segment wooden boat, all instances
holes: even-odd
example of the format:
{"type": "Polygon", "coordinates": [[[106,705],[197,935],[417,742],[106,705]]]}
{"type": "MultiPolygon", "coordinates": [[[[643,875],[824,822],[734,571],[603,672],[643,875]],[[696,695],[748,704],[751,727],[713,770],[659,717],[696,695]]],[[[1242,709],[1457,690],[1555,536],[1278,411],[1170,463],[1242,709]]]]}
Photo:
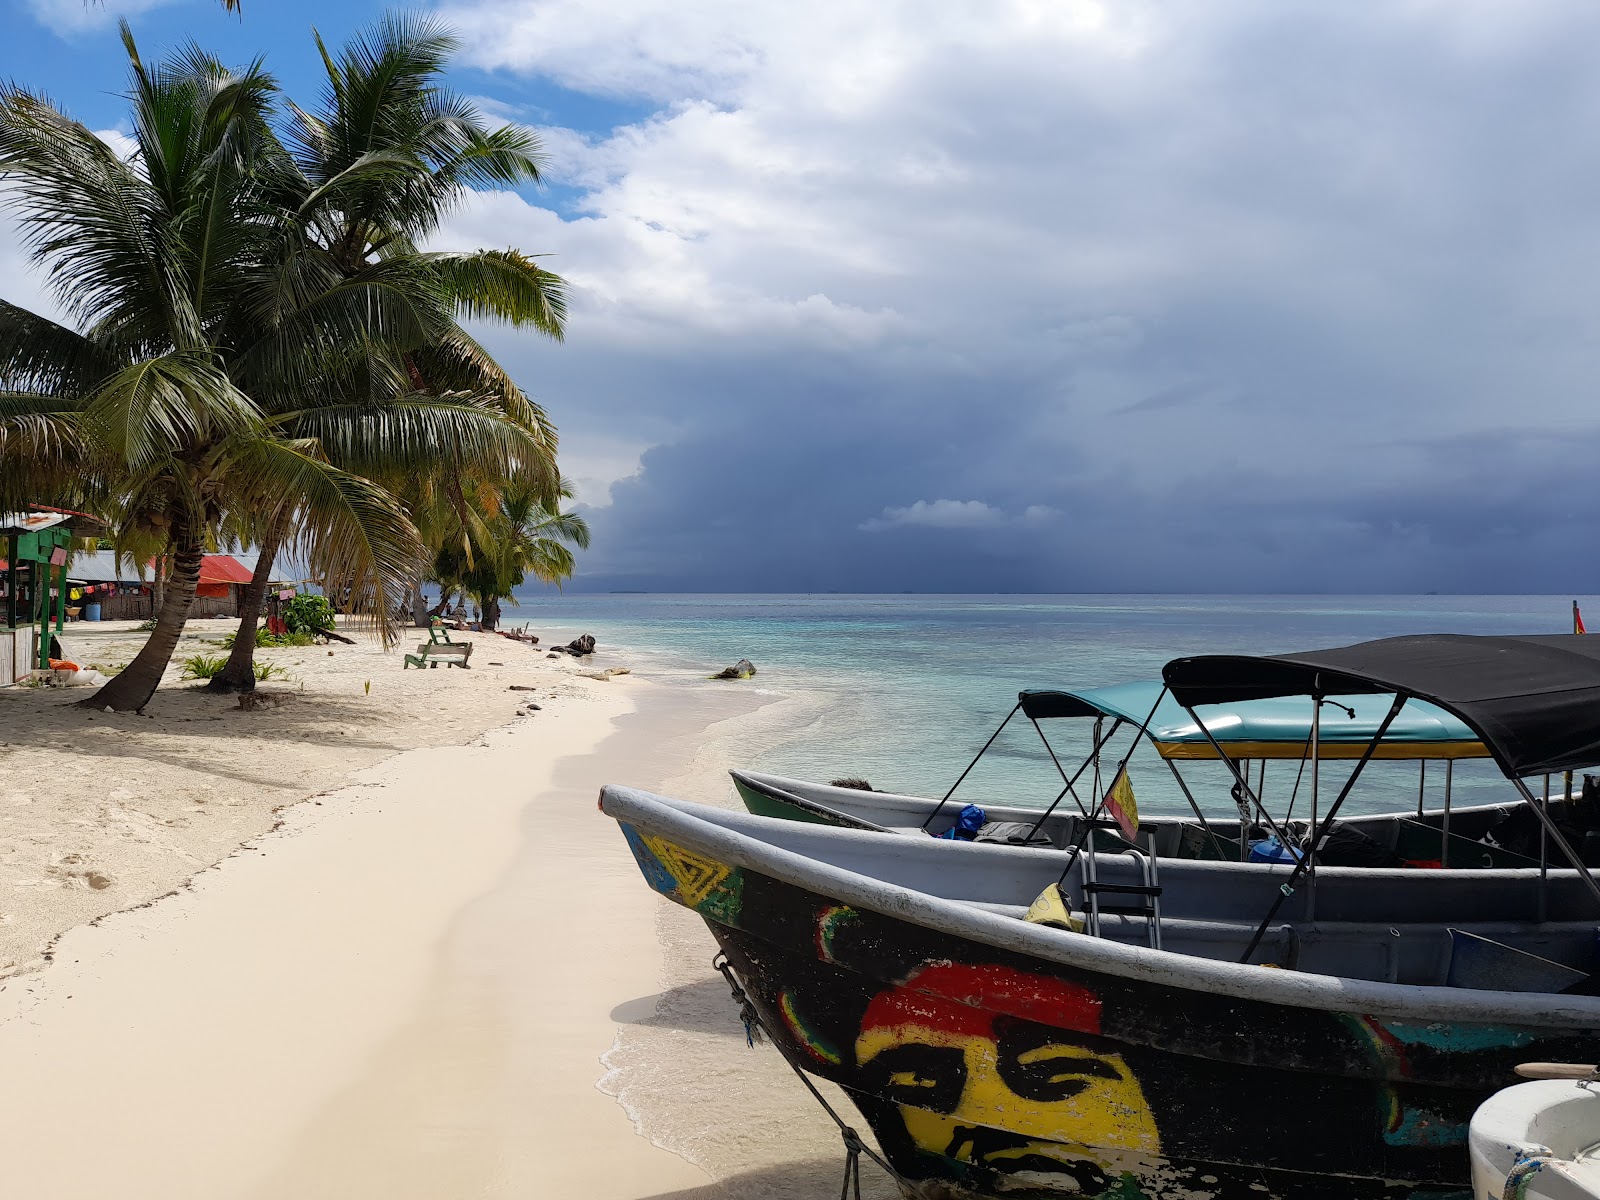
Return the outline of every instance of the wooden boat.
{"type": "MultiPolygon", "coordinates": [[[[1155,885],[1149,856],[950,842],[765,818],[606,787],[600,807],[619,822],[649,884],[706,920],[766,1028],[795,1065],[840,1083],[867,1120],[908,1197],[1040,1196],[1359,1199],[1469,1195],[1465,1146],[1471,1113],[1527,1058],[1594,1062],[1600,1043],[1595,947],[1600,887],[1583,867],[1418,871],[1175,860],[1163,863],[1155,885]],[[1067,928],[1040,923],[1035,902],[1056,886],[1072,912],[1067,928]],[[1086,918],[1107,892],[1138,900],[1128,911],[1086,918]]],[[[1600,763],[1600,639],[1413,638],[1292,656],[1175,660],[1164,675],[1181,702],[1225,702],[1261,695],[1391,692],[1430,699],[1467,721],[1543,824],[1550,816],[1523,778],[1600,763]]],[[[1569,863],[1579,860],[1556,826],[1544,826],[1569,863]]],[[[1354,777],[1323,816],[1319,833],[1335,819],[1354,777]]]]}
{"type": "MultiPolygon", "coordinates": [[[[1008,721],[1019,712],[1034,723],[1059,717],[1095,720],[1094,748],[1109,744],[1119,727],[1143,731],[1189,801],[1194,816],[1143,816],[1140,842],[1162,857],[1245,860],[1252,831],[1265,832],[1259,821],[1204,816],[1194,780],[1181,772],[1180,763],[1228,758],[1232,769],[1224,781],[1250,780],[1257,797],[1265,801],[1265,763],[1346,760],[1360,755],[1389,707],[1390,697],[1379,695],[1326,697],[1321,719],[1314,722],[1308,704],[1286,697],[1196,708],[1197,721],[1153,681],[1090,689],[1022,691],[1008,721]]],[[[1536,858],[1493,843],[1492,834],[1523,806],[1509,787],[1506,803],[1452,806],[1451,783],[1455,762],[1490,756],[1480,739],[1458,718],[1428,703],[1413,699],[1403,706],[1373,757],[1417,762],[1419,768],[1419,802],[1416,809],[1347,818],[1344,827],[1374,841],[1387,865],[1511,867],[1534,865],[1536,858]],[[1443,789],[1443,806],[1429,810],[1422,805],[1430,762],[1443,789]]],[[[819,783],[757,771],[730,771],[741,802],[754,814],[886,832],[941,836],[954,824],[963,805],[949,794],[939,799],[819,783]]],[[[1062,805],[1062,796],[1042,815],[1040,806],[981,803],[987,822],[977,841],[1015,841],[1021,838],[1062,849],[1084,838],[1083,809],[1062,805]]],[[[1062,774],[1074,795],[1096,757],[1093,751],[1073,775],[1062,774]]],[[[1113,832],[1101,827],[1093,836],[1103,848],[1126,848],[1113,832]]],[[[1559,782],[1553,810],[1561,814],[1566,789],[1559,782]]],[[[1288,776],[1299,782],[1303,769],[1288,776]]]]}

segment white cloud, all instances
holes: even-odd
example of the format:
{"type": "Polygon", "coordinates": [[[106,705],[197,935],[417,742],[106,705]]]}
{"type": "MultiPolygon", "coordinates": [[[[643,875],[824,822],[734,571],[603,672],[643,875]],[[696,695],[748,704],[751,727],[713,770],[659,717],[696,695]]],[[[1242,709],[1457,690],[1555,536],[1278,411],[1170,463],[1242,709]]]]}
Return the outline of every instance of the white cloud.
{"type": "Polygon", "coordinates": [[[918,525],[929,530],[993,530],[1003,525],[1015,525],[1020,522],[1035,526],[1057,516],[1056,511],[1045,504],[1032,504],[1022,511],[1021,517],[1011,517],[1003,510],[981,501],[952,501],[939,498],[939,501],[918,501],[903,507],[889,507],[876,517],[861,523],[861,529],[874,534],[918,525]]]}
{"type": "Polygon", "coordinates": [[[130,17],[149,10],[178,2],[178,0],[25,0],[27,8],[39,22],[59,35],[67,36],[109,28],[121,17],[130,17]]]}
{"type": "Polygon", "coordinates": [[[95,136],[107,144],[119,158],[125,161],[133,157],[138,148],[137,143],[133,137],[123,131],[114,129],[94,130],[95,136]]]}

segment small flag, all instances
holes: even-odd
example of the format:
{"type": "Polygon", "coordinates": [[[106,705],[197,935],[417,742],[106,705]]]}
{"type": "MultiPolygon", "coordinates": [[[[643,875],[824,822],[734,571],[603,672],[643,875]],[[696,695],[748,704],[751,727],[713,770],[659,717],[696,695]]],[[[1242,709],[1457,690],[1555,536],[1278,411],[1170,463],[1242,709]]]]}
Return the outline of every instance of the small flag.
{"type": "Polygon", "coordinates": [[[1573,619],[1573,630],[1574,634],[1585,634],[1586,630],[1578,604],[1575,600],[1572,605],[1573,619]]]}
{"type": "Polygon", "coordinates": [[[1124,765],[1119,770],[1104,799],[1105,808],[1112,816],[1127,839],[1132,842],[1137,836],[1138,814],[1136,800],[1124,765]]]}

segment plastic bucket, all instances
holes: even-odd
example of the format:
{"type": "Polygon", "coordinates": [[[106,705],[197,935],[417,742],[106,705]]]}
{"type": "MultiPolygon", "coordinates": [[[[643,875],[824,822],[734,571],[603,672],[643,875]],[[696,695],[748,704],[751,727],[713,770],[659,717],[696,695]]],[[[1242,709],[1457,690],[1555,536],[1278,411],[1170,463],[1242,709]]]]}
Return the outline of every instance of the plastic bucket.
{"type": "Polygon", "coordinates": [[[97,622],[101,620],[102,607],[100,603],[90,603],[83,606],[83,619],[87,621],[97,622]]]}

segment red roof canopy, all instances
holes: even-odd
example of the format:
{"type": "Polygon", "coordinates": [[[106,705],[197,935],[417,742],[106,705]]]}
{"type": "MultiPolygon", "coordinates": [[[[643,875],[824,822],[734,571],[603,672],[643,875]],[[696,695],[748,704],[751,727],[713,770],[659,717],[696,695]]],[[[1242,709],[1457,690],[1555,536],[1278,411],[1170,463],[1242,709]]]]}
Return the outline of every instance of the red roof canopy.
{"type": "Polygon", "coordinates": [[[247,584],[251,581],[253,572],[229,555],[203,555],[200,569],[199,582],[203,584],[247,584]]]}

